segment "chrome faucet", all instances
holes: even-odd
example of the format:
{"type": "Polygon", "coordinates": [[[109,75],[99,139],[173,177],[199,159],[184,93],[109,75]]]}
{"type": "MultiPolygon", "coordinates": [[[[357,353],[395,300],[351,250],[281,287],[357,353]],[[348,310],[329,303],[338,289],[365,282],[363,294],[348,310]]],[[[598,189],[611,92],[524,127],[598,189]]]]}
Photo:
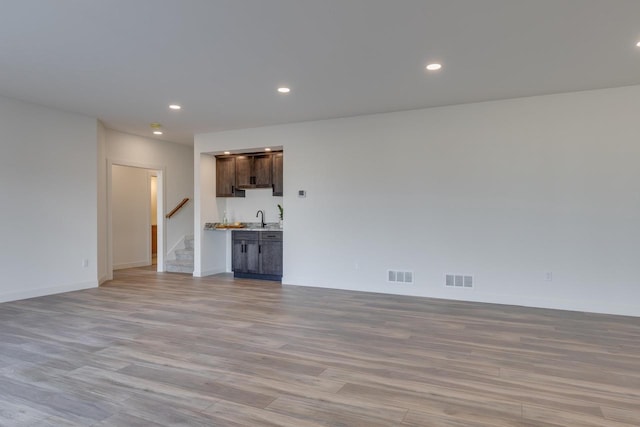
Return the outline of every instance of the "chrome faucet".
{"type": "Polygon", "coordinates": [[[265,228],[266,224],[264,220],[264,212],[262,210],[258,210],[256,215],[256,219],[261,213],[261,228],[265,228]]]}

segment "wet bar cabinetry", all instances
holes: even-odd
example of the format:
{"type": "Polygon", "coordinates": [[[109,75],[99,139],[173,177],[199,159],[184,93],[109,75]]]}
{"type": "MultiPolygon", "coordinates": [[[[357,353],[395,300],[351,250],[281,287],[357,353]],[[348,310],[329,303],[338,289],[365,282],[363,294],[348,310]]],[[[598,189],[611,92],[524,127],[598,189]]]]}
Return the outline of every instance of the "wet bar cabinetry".
{"type": "Polygon", "coordinates": [[[273,192],[273,196],[283,196],[283,152],[277,152],[272,155],[272,162],[273,192]]]}
{"type": "Polygon", "coordinates": [[[273,184],[272,173],[272,154],[254,154],[252,155],[240,155],[236,157],[236,183],[239,189],[264,188],[271,188],[273,184]]]}
{"type": "Polygon", "coordinates": [[[225,157],[216,157],[216,197],[245,197],[244,191],[237,189],[235,178],[236,172],[236,157],[225,156],[225,157]]]}
{"type": "Polygon", "coordinates": [[[271,153],[249,153],[233,155],[216,156],[216,197],[245,197],[245,189],[272,188],[273,196],[283,196],[283,152],[273,152],[271,153]]]}
{"type": "Polygon", "coordinates": [[[234,277],[249,278],[280,281],[282,277],[282,246],[283,240],[281,231],[276,231],[267,230],[263,231],[232,231],[232,268],[234,273],[234,277]]]}

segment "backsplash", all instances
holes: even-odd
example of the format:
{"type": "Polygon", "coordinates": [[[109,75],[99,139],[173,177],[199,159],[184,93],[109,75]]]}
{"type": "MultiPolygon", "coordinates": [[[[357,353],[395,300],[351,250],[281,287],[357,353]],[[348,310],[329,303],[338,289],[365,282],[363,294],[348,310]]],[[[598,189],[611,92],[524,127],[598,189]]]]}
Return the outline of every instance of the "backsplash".
{"type": "Polygon", "coordinates": [[[256,189],[246,190],[244,198],[225,198],[227,199],[218,198],[219,215],[221,222],[225,209],[227,213],[227,218],[229,222],[256,222],[256,214],[258,210],[263,210],[265,215],[265,222],[279,222],[279,211],[277,205],[279,204],[283,206],[283,197],[273,197],[271,188],[267,189],[256,189]],[[220,203],[221,199],[225,201],[220,203]]]}

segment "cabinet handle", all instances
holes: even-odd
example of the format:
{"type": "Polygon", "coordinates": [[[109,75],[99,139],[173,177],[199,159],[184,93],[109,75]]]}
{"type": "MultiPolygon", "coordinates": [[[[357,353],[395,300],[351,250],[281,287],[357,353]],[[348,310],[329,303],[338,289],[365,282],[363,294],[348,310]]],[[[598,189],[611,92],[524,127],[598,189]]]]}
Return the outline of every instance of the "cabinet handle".
{"type": "Polygon", "coordinates": [[[231,194],[235,194],[235,188],[232,184],[231,190],[231,194]]]}
{"type": "Polygon", "coordinates": [[[261,253],[261,249],[262,245],[259,245],[259,253],[261,253]]]}

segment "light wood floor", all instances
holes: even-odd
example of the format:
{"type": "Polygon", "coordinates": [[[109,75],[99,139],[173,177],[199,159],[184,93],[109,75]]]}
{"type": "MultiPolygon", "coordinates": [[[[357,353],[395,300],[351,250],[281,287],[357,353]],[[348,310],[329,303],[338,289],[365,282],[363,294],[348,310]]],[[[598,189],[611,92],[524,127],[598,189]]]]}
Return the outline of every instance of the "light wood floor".
{"type": "Polygon", "coordinates": [[[221,277],[195,279],[185,275],[161,274],[145,268],[118,271],[115,280],[97,289],[0,304],[0,426],[293,426],[459,426],[640,426],[640,318],[620,317],[297,287],[282,287],[278,284],[221,277]]]}

